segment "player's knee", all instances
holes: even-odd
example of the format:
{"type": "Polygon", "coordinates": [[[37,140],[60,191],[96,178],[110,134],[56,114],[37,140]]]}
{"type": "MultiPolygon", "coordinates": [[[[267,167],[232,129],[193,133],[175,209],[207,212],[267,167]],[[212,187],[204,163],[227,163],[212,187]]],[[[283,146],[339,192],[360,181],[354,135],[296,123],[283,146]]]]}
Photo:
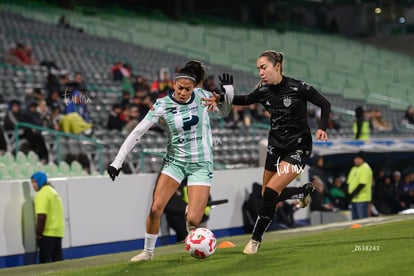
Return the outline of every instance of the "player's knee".
{"type": "Polygon", "coordinates": [[[154,203],[151,208],[150,212],[150,216],[154,218],[160,218],[162,215],[163,210],[162,206],[159,205],[154,203]]]}

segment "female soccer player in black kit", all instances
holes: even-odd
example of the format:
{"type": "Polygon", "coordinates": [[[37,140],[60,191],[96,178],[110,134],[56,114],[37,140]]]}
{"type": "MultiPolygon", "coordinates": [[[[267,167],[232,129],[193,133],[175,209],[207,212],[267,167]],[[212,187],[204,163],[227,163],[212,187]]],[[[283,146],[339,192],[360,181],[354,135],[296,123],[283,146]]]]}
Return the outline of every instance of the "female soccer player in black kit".
{"type": "Polygon", "coordinates": [[[249,255],[257,253],[264,233],[274,217],[277,202],[292,198],[301,199],[301,204],[303,208],[309,203],[309,194],[314,188],[310,182],[301,187],[291,188],[284,188],[295,179],[305,165],[311,154],[312,146],[312,136],[307,121],[307,100],[321,108],[321,118],[315,139],[327,141],[328,137],[326,131],[330,109],[330,102],[315,89],[302,81],[282,75],[283,53],[271,50],[262,53],[257,60],[257,67],[261,80],[255,91],[247,95],[234,95],[233,105],[248,105],[259,102],[271,114],[267,153],[263,181],[262,192],[263,202],[262,209],[255,224],[251,239],[245,247],[243,253],[249,255]]]}

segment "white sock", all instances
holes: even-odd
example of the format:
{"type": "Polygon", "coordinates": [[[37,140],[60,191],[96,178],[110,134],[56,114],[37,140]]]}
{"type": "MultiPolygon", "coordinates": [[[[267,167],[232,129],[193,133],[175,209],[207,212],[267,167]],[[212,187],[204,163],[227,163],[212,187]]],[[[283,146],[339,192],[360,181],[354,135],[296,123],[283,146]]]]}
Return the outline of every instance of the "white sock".
{"type": "Polygon", "coordinates": [[[155,247],[156,241],[158,236],[157,234],[153,234],[145,233],[144,250],[145,252],[153,254],[155,247]]]}

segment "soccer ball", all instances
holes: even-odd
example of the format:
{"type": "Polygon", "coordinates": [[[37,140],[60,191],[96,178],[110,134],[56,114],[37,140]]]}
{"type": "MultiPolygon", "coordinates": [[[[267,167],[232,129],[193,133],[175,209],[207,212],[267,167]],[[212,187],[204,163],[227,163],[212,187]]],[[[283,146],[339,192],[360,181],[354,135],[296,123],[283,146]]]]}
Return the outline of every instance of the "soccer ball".
{"type": "Polygon", "coordinates": [[[196,258],[201,259],[206,258],[210,256],[215,252],[216,248],[216,240],[215,236],[209,229],[205,228],[196,228],[189,233],[186,238],[185,243],[185,247],[186,251],[188,251],[190,255],[196,258]]]}

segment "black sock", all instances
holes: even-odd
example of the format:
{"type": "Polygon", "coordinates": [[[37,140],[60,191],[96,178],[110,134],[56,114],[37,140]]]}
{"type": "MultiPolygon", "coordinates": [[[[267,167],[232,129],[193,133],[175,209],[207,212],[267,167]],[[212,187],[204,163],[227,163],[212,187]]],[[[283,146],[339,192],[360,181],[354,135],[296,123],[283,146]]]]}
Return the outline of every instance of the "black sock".
{"type": "Polygon", "coordinates": [[[289,199],[303,199],[305,195],[305,189],[302,187],[288,187],[284,188],[277,199],[277,202],[283,201],[289,199]]]}
{"type": "Polygon", "coordinates": [[[271,223],[275,213],[276,202],[277,196],[278,198],[278,193],[273,190],[269,188],[265,188],[265,190],[263,196],[263,203],[261,212],[256,221],[253,231],[252,235],[252,239],[261,242],[264,233],[267,229],[271,223]]]}

